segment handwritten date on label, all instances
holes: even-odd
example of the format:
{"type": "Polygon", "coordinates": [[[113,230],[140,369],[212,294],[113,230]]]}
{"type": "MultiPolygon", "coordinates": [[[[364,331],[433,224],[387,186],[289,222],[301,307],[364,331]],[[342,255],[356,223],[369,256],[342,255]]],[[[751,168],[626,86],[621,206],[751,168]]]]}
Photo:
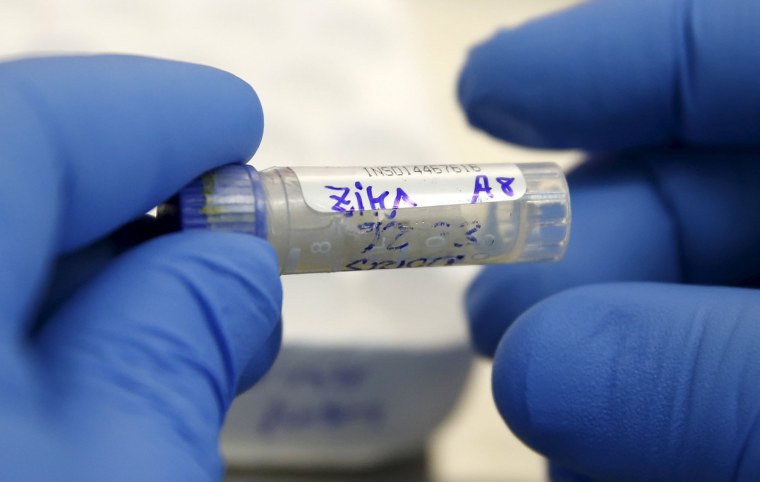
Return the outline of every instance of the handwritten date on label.
{"type": "Polygon", "coordinates": [[[398,250],[406,248],[409,244],[406,234],[414,230],[414,228],[404,223],[393,221],[387,222],[380,221],[376,222],[367,222],[359,224],[357,227],[360,232],[373,235],[373,240],[361,251],[365,253],[375,249],[398,250]]]}
{"type": "MultiPolygon", "coordinates": [[[[444,221],[440,221],[433,224],[433,229],[427,236],[417,239],[416,243],[424,243],[426,248],[439,250],[449,248],[461,249],[467,246],[476,245],[487,248],[493,245],[496,238],[491,234],[479,235],[482,225],[478,220],[473,220],[454,225],[444,221]]],[[[403,222],[384,220],[386,221],[363,222],[356,225],[358,232],[371,237],[367,245],[361,251],[362,255],[369,252],[406,250],[414,247],[410,245],[414,239],[411,235],[415,230],[415,228],[403,222]]]]}

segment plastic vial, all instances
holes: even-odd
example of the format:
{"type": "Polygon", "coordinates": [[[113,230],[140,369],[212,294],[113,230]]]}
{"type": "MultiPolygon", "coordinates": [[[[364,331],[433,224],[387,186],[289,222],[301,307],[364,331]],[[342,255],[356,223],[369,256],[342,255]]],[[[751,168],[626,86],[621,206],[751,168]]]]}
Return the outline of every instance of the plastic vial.
{"type": "Polygon", "coordinates": [[[267,239],[276,248],[281,274],[390,269],[559,260],[566,250],[570,224],[570,204],[567,183],[560,167],[551,163],[525,164],[479,164],[409,165],[370,167],[275,167],[258,172],[249,165],[228,165],[206,174],[182,189],[172,202],[159,208],[159,217],[176,217],[182,228],[245,232],[267,239]]]}

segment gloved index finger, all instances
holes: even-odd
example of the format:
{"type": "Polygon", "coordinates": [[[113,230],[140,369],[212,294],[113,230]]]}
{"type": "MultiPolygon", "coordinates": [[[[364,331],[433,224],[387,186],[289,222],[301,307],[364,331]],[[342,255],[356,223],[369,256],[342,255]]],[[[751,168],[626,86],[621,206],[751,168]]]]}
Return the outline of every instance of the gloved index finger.
{"type": "Polygon", "coordinates": [[[752,0],[738,0],[734,2],[653,0],[606,0],[590,2],[511,30],[502,31],[472,51],[459,81],[459,98],[471,123],[497,137],[521,144],[538,147],[608,150],[678,144],[749,146],[760,146],[760,93],[756,79],[760,77],[760,29],[760,4],[752,0]]]}
{"type": "Polygon", "coordinates": [[[202,172],[221,164],[246,161],[255,151],[262,137],[263,119],[258,98],[248,84],[225,72],[197,65],[126,56],[91,56],[29,59],[0,64],[0,171],[3,177],[0,192],[0,219],[4,233],[0,238],[0,305],[6,318],[20,322],[29,315],[30,304],[44,281],[46,268],[57,254],[86,244],[149,210],[202,172]]]}
{"type": "Polygon", "coordinates": [[[35,116],[37,130],[17,136],[0,135],[0,142],[16,153],[9,159],[21,185],[28,184],[24,197],[37,205],[36,199],[55,196],[60,204],[57,235],[62,250],[72,249],[110,231],[127,221],[145,212],[169,196],[185,183],[205,171],[221,164],[246,161],[258,147],[262,135],[263,119],[259,100],[250,86],[230,74],[204,66],[128,56],[93,56],[29,59],[0,65],[0,90],[21,100],[11,109],[0,111],[2,125],[12,124],[16,115],[35,116]],[[37,142],[49,146],[45,160],[27,158],[41,153],[24,151],[24,147],[37,142]],[[48,186],[48,192],[35,191],[34,184],[48,186]]]}

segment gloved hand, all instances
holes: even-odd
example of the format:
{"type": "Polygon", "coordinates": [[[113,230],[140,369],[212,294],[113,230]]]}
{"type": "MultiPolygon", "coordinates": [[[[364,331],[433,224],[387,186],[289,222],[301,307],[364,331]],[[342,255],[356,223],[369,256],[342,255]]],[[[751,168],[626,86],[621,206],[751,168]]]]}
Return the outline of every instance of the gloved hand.
{"type": "MultiPolygon", "coordinates": [[[[205,481],[219,479],[222,473],[217,434],[233,396],[256,381],[272,363],[279,345],[281,293],[273,251],[266,243],[246,235],[188,231],[148,241],[116,257],[111,240],[96,242],[133,218],[139,217],[203,171],[225,163],[246,161],[259,145],[263,122],[259,101],[249,86],[231,75],[207,67],[132,57],[109,56],[36,59],[0,64],[0,223],[0,481],[64,480],[69,481],[205,481]]],[[[130,234],[121,231],[121,245],[130,234]]]]}
{"type": "Polygon", "coordinates": [[[569,177],[574,219],[567,256],[558,264],[488,267],[470,289],[467,302],[475,347],[482,353],[494,356],[493,391],[500,412],[517,437],[552,461],[551,475],[557,480],[636,481],[760,481],[760,294],[756,289],[760,268],[760,2],[752,0],[604,0],[589,3],[498,34],[472,51],[459,84],[459,97],[471,124],[507,141],[543,148],[578,148],[593,152],[590,160],[569,177]]]}

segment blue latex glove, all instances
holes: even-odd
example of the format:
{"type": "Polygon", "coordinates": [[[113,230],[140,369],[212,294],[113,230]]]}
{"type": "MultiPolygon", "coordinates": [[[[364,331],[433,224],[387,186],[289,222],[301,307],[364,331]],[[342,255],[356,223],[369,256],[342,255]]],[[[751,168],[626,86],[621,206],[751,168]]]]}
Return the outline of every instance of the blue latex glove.
{"type": "Polygon", "coordinates": [[[760,294],[756,289],[760,269],[760,2],[753,0],[607,0],[589,3],[498,34],[472,51],[459,83],[460,100],[472,124],[502,139],[529,146],[549,148],[581,148],[598,154],[570,177],[574,224],[566,258],[558,263],[487,268],[470,289],[467,302],[475,347],[486,355],[494,354],[493,390],[500,413],[517,436],[552,461],[551,475],[558,480],[637,481],[760,481],[760,294]]]}
{"type": "Polygon", "coordinates": [[[234,395],[252,384],[271,364],[279,347],[281,293],[273,251],[265,242],[244,235],[197,232],[178,233],[152,240],[115,257],[110,241],[95,242],[163,200],[200,173],[218,165],[248,160],[261,139],[263,121],[259,101],[249,86],[229,74],[206,67],[140,58],[111,56],[103,57],[34,59],[0,64],[0,223],[0,425],[0,481],[68,480],[73,481],[205,481],[219,479],[223,471],[218,449],[218,431],[234,395]],[[53,309],[45,293],[56,298],[53,309]]]}

